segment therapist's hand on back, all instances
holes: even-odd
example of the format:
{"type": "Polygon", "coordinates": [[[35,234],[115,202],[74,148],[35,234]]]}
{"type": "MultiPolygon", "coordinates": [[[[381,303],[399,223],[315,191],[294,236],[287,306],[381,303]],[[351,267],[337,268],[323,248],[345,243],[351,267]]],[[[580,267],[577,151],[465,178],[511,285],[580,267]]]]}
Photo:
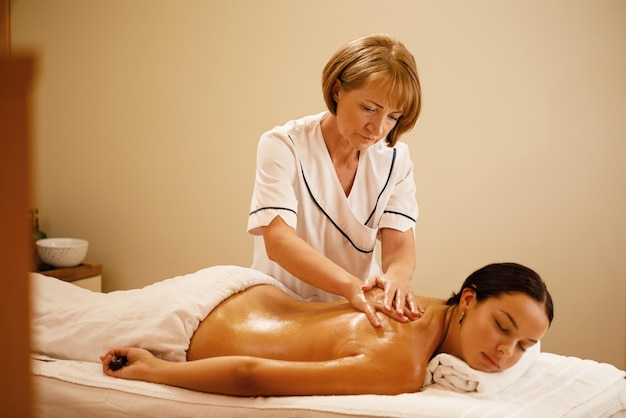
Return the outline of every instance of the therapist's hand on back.
{"type": "Polygon", "coordinates": [[[369,298],[370,302],[376,300],[376,310],[383,312],[395,319],[402,318],[406,320],[412,320],[419,319],[422,315],[424,311],[419,301],[413,292],[408,281],[393,278],[383,274],[381,274],[368,278],[362,286],[362,292],[370,292],[374,289],[383,289],[383,293],[377,291],[373,298],[369,298]]]}

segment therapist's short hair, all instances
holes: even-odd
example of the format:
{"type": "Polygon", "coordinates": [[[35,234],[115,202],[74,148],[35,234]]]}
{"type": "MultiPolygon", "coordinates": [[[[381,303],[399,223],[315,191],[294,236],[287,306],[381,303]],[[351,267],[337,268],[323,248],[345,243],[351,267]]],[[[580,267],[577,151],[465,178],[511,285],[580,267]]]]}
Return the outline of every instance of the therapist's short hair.
{"type": "Polygon", "coordinates": [[[356,39],[344,45],[330,58],[322,73],[322,86],[325,102],[330,112],[336,115],[337,104],[333,96],[333,87],[338,79],[343,89],[350,90],[359,89],[371,82],[383,82],[388,83],[390,101],[402,114],[395,126],[387,136],[386,141],[389,146],[395,146],[401,135],[413,128],[419,116],[421,109],[421,89],[415,60],[413,56],[400,41],[386,34],[371,34],[356,39]]]}

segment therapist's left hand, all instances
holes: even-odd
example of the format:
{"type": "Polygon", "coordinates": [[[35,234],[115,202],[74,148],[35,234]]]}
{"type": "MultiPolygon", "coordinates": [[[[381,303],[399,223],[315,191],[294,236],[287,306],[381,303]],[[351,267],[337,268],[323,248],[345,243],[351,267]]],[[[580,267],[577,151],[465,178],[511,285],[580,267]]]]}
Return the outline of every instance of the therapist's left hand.
{"type": "Polygon", "coordinates": [[[423,314],[424,310],[419,301],[411,289],[409,280],[395,279],[393,277],[383,274],[370,277],[366,280],[361,289],[366,292],[374,288],[381,288],[384,292],[383,307],[388,311],[395,311],[398,315],[402,315],[412,320],[420,318],[423,314]]]}

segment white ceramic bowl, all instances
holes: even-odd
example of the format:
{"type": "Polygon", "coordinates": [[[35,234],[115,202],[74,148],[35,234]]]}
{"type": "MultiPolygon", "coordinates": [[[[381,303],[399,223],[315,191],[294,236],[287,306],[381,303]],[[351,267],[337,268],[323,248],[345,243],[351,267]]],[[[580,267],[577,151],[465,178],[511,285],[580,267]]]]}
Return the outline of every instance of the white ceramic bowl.
{"type": "Polygon", "coordinates": [[[44,263],[56,267],[71,267],[79,265],[85,259],[88,248],[88,241],[82,239],[72,238],[47,238],[36,241],[36,247],[38,258],[44,263]]]}

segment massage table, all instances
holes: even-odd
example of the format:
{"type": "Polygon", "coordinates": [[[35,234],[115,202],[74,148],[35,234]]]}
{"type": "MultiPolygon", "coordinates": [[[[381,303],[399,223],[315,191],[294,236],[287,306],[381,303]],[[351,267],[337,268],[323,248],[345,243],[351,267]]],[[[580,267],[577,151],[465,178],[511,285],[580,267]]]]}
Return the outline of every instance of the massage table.
{"type": "Polygon", "coordinates": [[[249,269],[233,266],[215,266],[138,289],[104,294],[79,288],[68,283],[35,273],[31,274],[33,317],[31,368],[35,415],[42,418],[135,417],[321,417],[404,417],[408,418],[479,417],[626,417],[626,373],[610,364],[540,351],[540,344],[527,352],[519,363],[505,372],[493,374],[472,371],[460,360],[441,354],[432,359],[422,391],[397,395],[241,397],[203,393],[165,385],[114,378],[104,374],[98,356],[113,346],[146,344],[146,339],[154,338],[164,349],[154,354],[173,361],[184,361],[186,349],[197,324],[224,299],[250,286],[263,283],[281,286],[270,277],[249,269]],[[444,364],[450,368],[450,372],[438,373],[444,364]],[[141,318],[142,312],[152,312],[145,318],[141,318]]]}

